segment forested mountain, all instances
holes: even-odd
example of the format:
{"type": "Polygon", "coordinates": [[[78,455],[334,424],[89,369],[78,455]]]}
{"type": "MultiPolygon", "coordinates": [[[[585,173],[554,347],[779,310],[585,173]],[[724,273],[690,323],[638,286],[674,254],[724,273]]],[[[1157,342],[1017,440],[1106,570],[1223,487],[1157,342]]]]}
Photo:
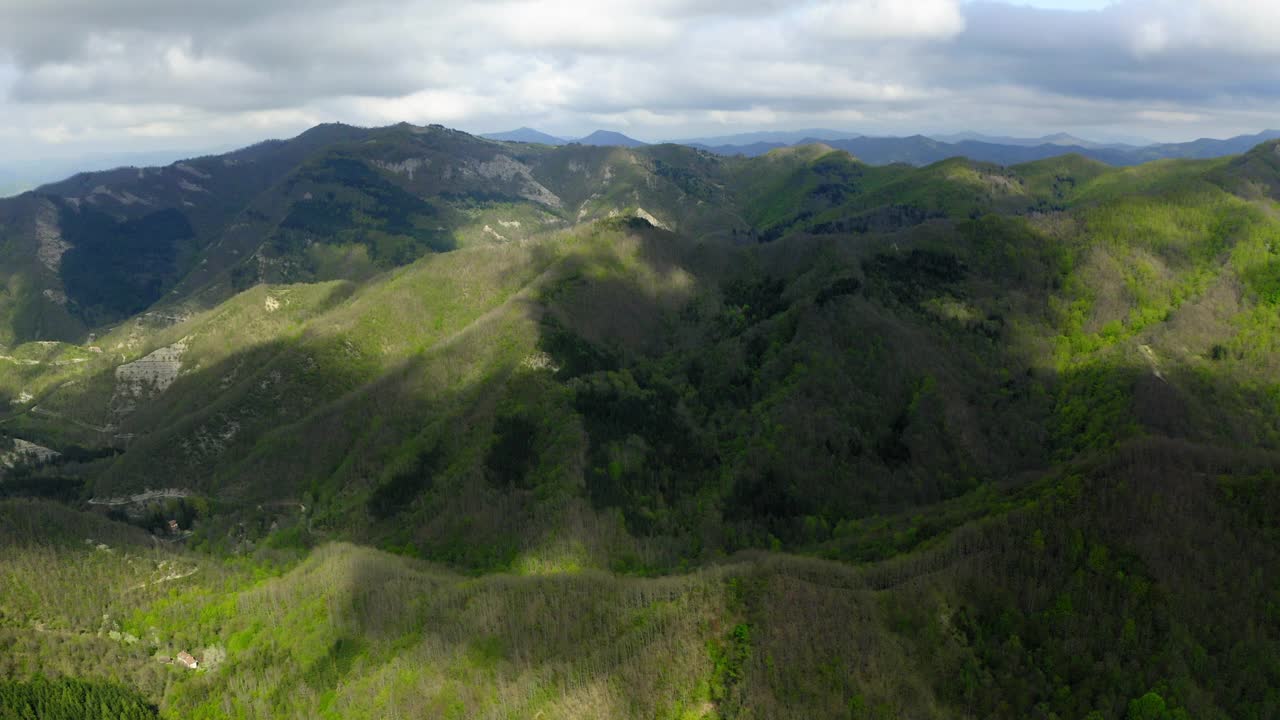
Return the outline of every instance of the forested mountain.
{"type": "Polygon", "coordinates": [[[566,143],[564,139],[544,133],[530,127],[522,127],[515,130],[503,132],[485,134],[481,136],[487,139],[515,142],[539,143],[549,145],[562,145],[566,143]]]}
{"type": "Polygon", "coordinates": [[[598,130],[586,136],[573,141],[584,145],[603,146],[634,147],[640,147],[646,145],[646,143],[613,131],[598,130]]]}
{"type": "MultiPolygon", "coordinates": [[[[1280,138],[1280,131],[1269,130],[1255,135],[1239,136],[1223,140],[1205,139],[1182,143],[1155,144],[1146,146],[1094,143],[1063,134],[1036,139],[1005,138],[968,134],[935,138],[918,135],[906,137],[885,137],[857,136],[849,138],[806,138],[793,144],[801,145],[822,142],[850,153],[862,161],[876,165],[903,163],[920,166],[955,157],[1007,165],[1037,161],[1070,153],[1077,154],[1115,166],[1130,166],[1163,159],[1209,159],[1242,153],[1263,142],[1280,138]]],[[[724,155],[758,156],[786,144],[754,141],[743,143],[702,144],[697,146],[724,155]]]]}
{"type": "Polygon", "coordinates": [[[0,203],[0,389],[6,465],[0,489],[0,699],[58,697],[162,717],[1272,718],[1280,705],[1280,141],[1230,157],[1113,167],[1076,153],[1007,166],[954,158],[922,166],[869,164],[828,143],[786,147],[747,159],[672,144],[631,147],[499,142],[436,126],[364,129],[326,124],[292,139],[166,166],[85,174],[0,203]]]}

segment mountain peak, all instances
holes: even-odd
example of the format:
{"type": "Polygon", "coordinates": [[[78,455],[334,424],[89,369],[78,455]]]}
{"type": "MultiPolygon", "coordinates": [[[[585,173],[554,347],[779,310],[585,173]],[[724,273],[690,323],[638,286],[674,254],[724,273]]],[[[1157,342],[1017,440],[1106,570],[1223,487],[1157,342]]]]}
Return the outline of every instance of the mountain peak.
{"type": "Polygon", "coordinates": [[[589,135],[574,141],[580,144],[598,146],[642,147],[648,144],[614,131],[598,130],[589,135]]]}
{"type": "Polygon", "coordinates": [[[543,132],[527,126],[523,126],[513,130],[502,132],[482,134],[479,136],[486,139],[508,142],[516,142],[533,143],[556,146],[566,144],[563,139],[543,132]]]}

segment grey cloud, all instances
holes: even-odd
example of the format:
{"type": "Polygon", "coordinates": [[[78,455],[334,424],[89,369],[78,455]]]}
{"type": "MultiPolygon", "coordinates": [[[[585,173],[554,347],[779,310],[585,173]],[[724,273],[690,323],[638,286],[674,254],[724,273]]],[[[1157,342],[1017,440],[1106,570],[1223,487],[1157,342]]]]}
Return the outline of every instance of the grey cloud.
{"type": "Polygon", "coordinates": [[[935,70],[945,81],[967,87],[990,78],[1061,95],[1095,99],[1204,103],[1228,96],[1280,99],[1280,66],[1257,48],[1248,51],[1253,57],[1231,44],[1215,44],[1216,38],[1207,35],[1194,44],[1176,45],[1156,54],[1141,53],[1137,39],[1143,26],[1156,21],[1174,28],[1185,22],[1181,13],[1171,13],[1166,2],[1137,1],[1115,5],[1101,11],[1084,13],[1017,8],[995,3],[978,3],[966,7],[967,29],[950,53],[934,61],[935,70]]]}
{"type": "Polygon", "coordinates": [[[513,124],[546,124],[549,130],[576,132],[604,117],[648,138],[711,130],[721,121],[821,124],[826,119],[854,118],[862,131],[1123,125],[1140,133],[1157,118],[1210,118],[1204,123],[1226,128],[1253,123],[1280,104],[1280,64],[1263,34],[1235,45],[1222,38],[1248,20],[1246,0],[1126,0],[1099,12],[1050,11],[993,2],[960,4],[958,0],[928,0],[929,14],[885,11],[897,5],[881,0],[845,0],[841,17],[856,20],[854,31],[817,32],[814,24],[828,0],[591,0],[450,2],[446,0],[228,0],[216,3],[174,3],[170,0],[0,0],[0,78],[11,75],[0,114],[0,141],[39,129],[43,137],[129,142],[166,133],[240,133],[246,140],[293,131],[316,118],[369,124],[394,119],[449,122],[487,129],[513,124]],[[1201,9],[1190,20],[1188,3],[1201,9]]]}

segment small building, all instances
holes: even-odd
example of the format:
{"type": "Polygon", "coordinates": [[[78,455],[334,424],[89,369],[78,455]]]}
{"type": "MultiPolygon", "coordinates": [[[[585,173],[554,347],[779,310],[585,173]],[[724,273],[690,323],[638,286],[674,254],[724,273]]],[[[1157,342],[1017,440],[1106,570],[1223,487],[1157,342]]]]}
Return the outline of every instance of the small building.
{"type": "Polygon", "coordinates": [[[183,666],[189,669],[198,669],[199,665],[198,661],[189,653],[186,651],[181,651],[176,657],[178,663],[183,666]]]}
{"type": "Polygon", "coordinates": [[[173,534],[177,534],[180,529],[177,521],[173,519],[169,519],[167,524],[169,532],[173,534]]]}

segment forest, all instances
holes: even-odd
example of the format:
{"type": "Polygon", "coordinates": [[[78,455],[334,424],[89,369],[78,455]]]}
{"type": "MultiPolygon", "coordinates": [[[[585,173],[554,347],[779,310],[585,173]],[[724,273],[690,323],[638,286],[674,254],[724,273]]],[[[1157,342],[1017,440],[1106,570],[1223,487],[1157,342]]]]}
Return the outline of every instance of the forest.
{"type": "MultiPolygon", "coordinates": [[[[493,142],[443,128],[321,126],[297,138],[191,162],[190,169],[87,177],[0,210],[32,221],[0,227],[5,252],[18,253],[44,199],[59,207],[68,306],[93,329],[76,338],[15,341],[0,359],[0,717],[329,718],[961,718],[1262,720],[1280,716],[1280,151],[1275,141],[1238,156],[1111,167],[1073,155],[1006,167],[955,158],[923,167],[871,166],[827,145],[789,146],[759,157],[722,157],[684,146],[604,147],[493,142]],[[217,202],[192,210],[173,189],[197,176],[217,202]],[[101,183],[99,206],[64,199],[101,183]]],[[[41,297],[47,272],[11,286],[41,297]]]]}

